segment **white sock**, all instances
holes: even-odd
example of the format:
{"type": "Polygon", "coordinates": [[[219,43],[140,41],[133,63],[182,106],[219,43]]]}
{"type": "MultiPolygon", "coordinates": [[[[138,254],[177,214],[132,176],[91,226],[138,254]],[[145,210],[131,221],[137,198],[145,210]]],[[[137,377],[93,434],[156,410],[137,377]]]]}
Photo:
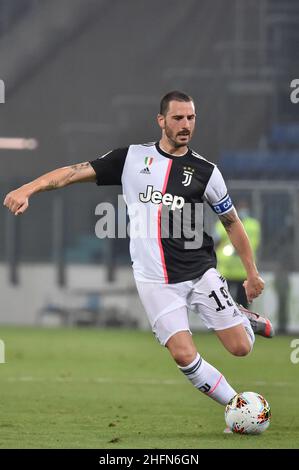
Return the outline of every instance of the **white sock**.
{"type": "Polygon", "coordinates": [[[184,367],[178,366],[179,368],[192,383],[195,387],[221,404],[226,405],[237,393],[228,383],[223,375],[215,368],[207,362],[198,354],[192,363],[184,367]]]}
{"type": "Polygon", "coordinates": [[[254,332],[252,328],[249,320],[245,314],[242,314],[243,320],[243,324],[249,341],[251,346],[251,351],[252,351],[255,340],[255,336],[254,332]]]}

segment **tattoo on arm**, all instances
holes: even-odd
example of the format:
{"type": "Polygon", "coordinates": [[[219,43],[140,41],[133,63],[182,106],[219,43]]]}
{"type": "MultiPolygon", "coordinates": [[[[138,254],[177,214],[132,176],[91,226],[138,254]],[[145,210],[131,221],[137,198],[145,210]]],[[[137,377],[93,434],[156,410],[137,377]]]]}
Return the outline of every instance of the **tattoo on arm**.
{"type": "MultiPolygon", "coordinates": [[[[75,164],[68,167],[62,168],[54,171],[59,172],[50,176],[50,179],[46,186],[44,190],[48,191],[57,189],[76,182],[80,182],[81,176],[83,181],[85,180],[84,176],[84,171],[91,166],[89,162],[85,162],[83,163],[75,164]]],[[[92,178],[89,180],[92,181],[92,178]]]]}
{"type": "Polygon", "coordinates": [[[82,162],[84,163],[75,164],[70,166],[69,169],[70,171],[66,178],[67,182],[67,184],[71,184],[77,182],[90,181],[94,181],[96,177],[95,173],[91,166],[89,162],[82,162]]]}
{"type": "Polygon", "coordinates": [[[88,162],[83,162],[85,163],[75,164],[70,167],[70,168],[76,172],[79,172],[90,166],[90,163],[88,162]]]}
{"type": "Polygon", "coordinates": [[[51,180],[50,182],[49,180],[48,186],[44,189],[49,190],[53,190],[58,188],[59,186],[59,182],[55,180],[51,180]]]}
{"type": "Polygon", "coordinates": [[[239,219],[235,210],[236,209],[233,209],[226,214],[219,216],[219,218],[221,221],[226,230],[228,231],[230,230],[232,225],[238,221],[239,219]]]}

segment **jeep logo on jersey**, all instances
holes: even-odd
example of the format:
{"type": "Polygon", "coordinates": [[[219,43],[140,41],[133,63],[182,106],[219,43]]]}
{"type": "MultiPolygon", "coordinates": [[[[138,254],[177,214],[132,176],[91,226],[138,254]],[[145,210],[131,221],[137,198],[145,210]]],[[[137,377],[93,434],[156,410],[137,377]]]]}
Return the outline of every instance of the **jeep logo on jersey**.
{"type": "Polygon", "coordinates": [[[152,185],[148,185],[145,193],[139,193],[139,197],[140,201],[145,203],[150,201],[155,204],[159,204],[162,202],[163,205],[170,206],[171,210],[180,209],[184,206],[185,201],[183,197],[179,196],[174,196],[170,193],[166,193],[163,195],[160,191],[154,190],[152,185]]]}
{"type": "Polygon", "coordinates": [[[185,176],[185,179],[183,179],[182,184],[185,186],[189,186],[191,182],[194,171],[194,169],[189,167],[184,167],[183,176],[185,176]]]}
{"type": "Polygon", "coordinates": [[[151,172],[149,168],[149,167],[152,163],[153,161],[153,157],[145,157],[144,162],[146,166],[145,167],[145,168],[140,171],[140,173],[145,174],[151,174],[151,172]]]}

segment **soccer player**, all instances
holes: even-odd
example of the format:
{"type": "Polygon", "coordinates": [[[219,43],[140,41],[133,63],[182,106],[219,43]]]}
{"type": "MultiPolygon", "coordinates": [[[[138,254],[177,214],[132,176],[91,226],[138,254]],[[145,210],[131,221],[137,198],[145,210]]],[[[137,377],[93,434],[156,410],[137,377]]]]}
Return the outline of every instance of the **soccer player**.
{"type": "Polygon", "coordinates": [[[162,97],[160,111],[157,118],[162,134],[159,142],[135,145],[111,151],[95,160],[57,169],[9,193],[3,203],[15,215],[23,214],[28,207],[29,198],[36,193],[60,188],[77,182],[95,182],[99,185],[122,185],[124,197],[133,223],[134,211],[139,208],[139,227],[150,227],[150,233],[145,236],[136,236],[131,233],[130,250],[137,289],[155,336],[161,344],[167,348],[180,369],[196,388],[224,406],[237,394],[220,372],[200,356],[193,341],[188,320],[188,308],[198,313],[207,327],[213,330],[228,351],[236,356],[246,356],[252,349],[256,333],[270,338],[273,334],[272,324],[267,319],[241,308],[233,300],[229,294],[226,281],[216,270],[216,260],[212,238],[205,233],[201,222],[202,206],[206,200],[219,217],[246,270],[247,278],[244,285],[249,303],[261,293],[265,285],[257,270],[249,240],[228,194],[224,180],[217,166],[195,152],[188,146],[194,131],[196,118],[194,101],[190,96],[175,90],[162,97]],[[185,212],[189,218],[188,233],[182,232],[185,212]]]}

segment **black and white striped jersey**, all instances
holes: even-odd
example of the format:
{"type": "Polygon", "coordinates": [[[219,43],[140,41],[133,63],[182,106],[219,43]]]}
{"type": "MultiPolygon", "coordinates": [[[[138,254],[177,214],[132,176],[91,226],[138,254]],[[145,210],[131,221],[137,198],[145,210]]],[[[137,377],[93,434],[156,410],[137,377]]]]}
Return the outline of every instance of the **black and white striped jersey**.
{"type": "Polygon", "coordinates": [[[133,145],[114,150],[90,162],[96,174],[97,185],[122,185],[124,198],[127,205],[130,219],[130,251],[135,279],[139,281],[175,283],[193,279],[202,275],[209,269],[216,266],[216,259],[212,238],[204,231],[203,224],[196,225],[197,214],[202,210],[203,201],[207,201],[214,211],[219,215],[229,212],[233,207],[222,176],[217,166],[190,149],[182,156],[174,156],[164,152],[157,143],[133,145]],[[194,239],[197,226],[201,232],[200,246],[190,244],[194,239]],[[190,232],[183,230],[187,220],[190,226],[190,232]],[[188,215],[184,220],[184,214],[188,215]]]}

